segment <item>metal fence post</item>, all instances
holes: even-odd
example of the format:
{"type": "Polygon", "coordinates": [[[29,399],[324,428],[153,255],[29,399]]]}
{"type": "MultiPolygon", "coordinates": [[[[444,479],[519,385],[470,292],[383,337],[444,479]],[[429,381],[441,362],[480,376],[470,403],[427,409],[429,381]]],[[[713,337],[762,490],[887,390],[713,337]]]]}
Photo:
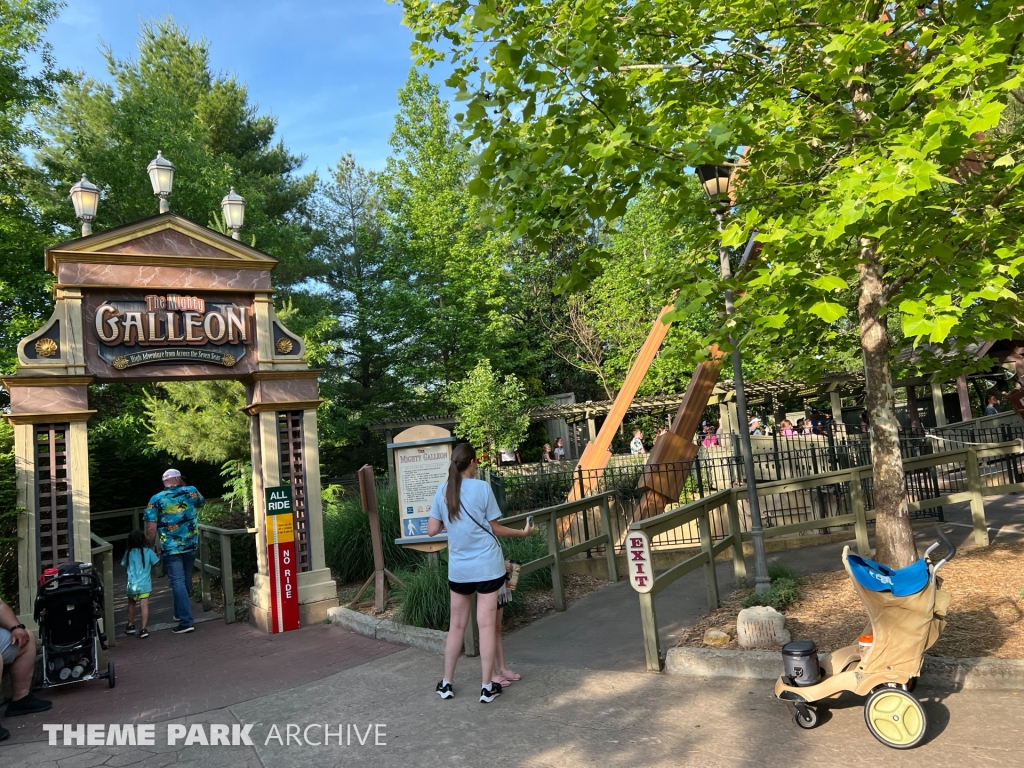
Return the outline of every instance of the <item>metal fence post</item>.
{"type": "Polygon", "coordinates": [[[728,507],[728,515],[730,530],[732,537],[733,564],[735,585],[739,586],[746,582],[746,573],[742,539],[742,529],[740,524],[736,492],[732,491],[729,496],[728,507]]]}
{"type": "Polygon", "coordinates": [[[662,668],[661,661],[661,646],[654,601],[654,596],[649,593],[640,593],[639,598],[647,668],[650,672],[660,672],[662,668]]]}
{"type": "Polygon", "coordinates": [[[705,581],[709,610],[715,610],[719,605],[717,578],[713,548],[714,543],[711,534],[709,515],[706,509],[697,519],[702,551],[708,555],[708,561],[704,566],[705,581]]]}
{"type": "Polygon", "coordinates": [[[783,479],[781,464],[779,457],[778,427],[777,425],[772,431],[774,454],[774,462],[776,473],[776,479],[779,480],[783,479]]]}
{"type": "Polygon", "coordinates": [[[969,447],[967,451],[966,469],[968,489],[971,494],[970,505],[974,530],[975,542],[978,546],[986,546],[990,544],[984,506],[982,484],[978,464],[977,452],[969,447]]]}
{"type": "Polygon", "coordinates": [[[856,541],[858,554],[863,557],[868,557],[870,553],[870,548],[867,527],[866,508],[860,472],[854,469],[851,474],[849,485],[853,510],[856,517],[855,526],[856,541]]]}
{"type": "Polygon", "coordinates": [[[104,600],[104,631],[107,636],[108,647],[116,645],[116,631],[113,586],[113,550],[109,549],[104,554],[102,569],[102,577],[105,591],[104,600]]]}
{"type": "Polygon", "coordinates": [[[608,497],[606,496],[601,499],[600,507],[600,511],[602,530],[608,537],[608,542],[606,546],[606,555],[608,574],[608,579],[611,583],[618,581],[615,547],[615,538],[611,526],[611,518],[608,497]]]}
{"type": "Polygon", "coordinates": [[[553,556],[553,561],[551,567],[553,598],[554,606],[556,611],[564,611],[566,608],[564,592],[564,585],[562,575],[557,527],[557,521],[553,513],[547,525],[546,536],[549,554],[553,556]]]}
{"type": "Polygon", "coordinates": [[[703,478],[700,466],[700,459],[698,453],[693,462],[693,467],[695,472],[699,498],[703,498],[704,496],[703,478]]]}
{"type": "Polygon", "coordinates": [[[233,588],[233,577],[231,543],[230,535],[220,534],[221,556],[221,584],[224,597],[224,620],[227,625],[235,622],[235,612],[233,588]]]}

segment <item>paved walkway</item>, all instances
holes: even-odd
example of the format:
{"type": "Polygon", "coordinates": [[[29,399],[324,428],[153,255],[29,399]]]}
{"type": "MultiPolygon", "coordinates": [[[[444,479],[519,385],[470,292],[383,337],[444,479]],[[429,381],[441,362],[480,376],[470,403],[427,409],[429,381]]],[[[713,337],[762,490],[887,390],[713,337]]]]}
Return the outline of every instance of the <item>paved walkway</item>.
{"type": "MultiPolygon", "coordinates": [[[[39,716],[2,720],[14,736],[0,747],[2,768],[84,768],[105,765],[289,768],[293,766],[591,766],[848,766],[852,764],[906,766],[1023,765],[1024,692],[918,690],[931,722],[925,744],[906,754],[880,746],[865,729],[860,701],[838,701],[819,728],[803,732],[792,722],[790,709],[773,697],[770,681],[703,681],[643,672],[637,601],[626,583],[605,589],[508,637],[507,656],[524,677],[491,706],[476,702],[477,659],[462,659],[456,679],[458,697],[443,702],[432,692],[443,665],[439,655],[373,640],[322,624],[279,636],[265,636],[247,625],[207,622],[185,637],[159,631],[144,641],[126,637],[111,653],[118,666],[118,687],[110,691],[102,680],[49,691],[56,708],[39,716]],[[42,726],[47,723],[155,724],[156,746],[49,746],[42,726]],[[253,745],[217,746],[167,744],[170,724],[248,725],[253,745]],[[344,745],[308,745],[323,738],[323,724],[342,729],[344,745]]],[[[657,602],[663,631],[669,636],[703,612],[703,587],[698,578],[677,582],[657,602]]],[[[779,558],[801,572],[836,568],[841,544],[780,554],[779,558]]],[[[1024,530],[1024,498],[1010,497],[989,503],[989,520],[1003,531],[1024,530]]],[[[965,511],[947,509],[950,523],[963,523],[965,511]]],[[[952,525],[963,544],[971,529],[952,525]]]]}
{"type": "MultiPolygon", "coordinates": [[[[772,683],[761,681],[704,682],[647,673],[616,673],[526,664],[518,665],[524,677],[491,705],[478,704],[473,684],[479,677],[475,659],[462,659],[456,681],[457,698],[443,702],[432,692],[442,664],[439,654],[407,649],[318,680],[221,708],[175,718],[173,722],[249,726],[253,746],[167,745],[167,722],[158,722],[154,747],[51,747],[42,740],[41,722],[62,722],[57,716],[26,718],[37,742],[0,745],[0,759],[5,768],[86,768],[102,765],[292,768],[332,768],[352,765],[387,768],[469,766],[653,766],[826,766],[875,765],[893,768],[927,765],[938,768],[986,765],[1021,765],[1022,696],[1014,692],[960,692],[918,689],[931,722],[926,743],[911,752],[892,751],[876,742],[866,729],[859,703],[838,703],[817,729],[803,732],[794,724],[788,707],[772,697],[772,683]],[[344,744],[310,745],[302,741],[321,742],[325,723],[335,735],[340,727],[344,744]],[[286,744],[289,723],[294,726],[292,744],[286,744]]],[[[85,716],[72,722],[118,722],[105,714],[85,716]]],[[[339,639],[353,637],[338,628],[324,628],[339,639]]]]}

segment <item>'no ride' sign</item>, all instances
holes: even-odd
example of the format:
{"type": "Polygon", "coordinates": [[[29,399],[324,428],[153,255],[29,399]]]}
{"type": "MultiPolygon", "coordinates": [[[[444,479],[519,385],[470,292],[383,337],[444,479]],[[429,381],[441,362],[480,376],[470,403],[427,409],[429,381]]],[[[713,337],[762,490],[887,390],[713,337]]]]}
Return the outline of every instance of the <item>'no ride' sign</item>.
{"type": "Polygon", "coordinates": [[[271,626],[273,634],[299,628],[299,607],[297,591],[297,575],[291,486],[279,486],[265,489],[268,562],[271,592],[271,626]]]}

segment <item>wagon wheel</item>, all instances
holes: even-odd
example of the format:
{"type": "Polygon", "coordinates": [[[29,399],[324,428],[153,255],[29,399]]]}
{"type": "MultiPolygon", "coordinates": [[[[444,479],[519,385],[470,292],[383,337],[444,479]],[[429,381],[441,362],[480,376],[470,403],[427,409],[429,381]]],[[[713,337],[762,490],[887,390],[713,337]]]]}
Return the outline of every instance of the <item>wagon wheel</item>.
{"type": "Polygon", "coordinates": [[[927,727],[927,720],[925,712],[919,701],[908,692],[895,688],[883,688],[872,693],[866,702],[864,708],[865,721],[869,730],[880,742],[894,749],[908,749],[918,745],[924,737],[927,727]]]}

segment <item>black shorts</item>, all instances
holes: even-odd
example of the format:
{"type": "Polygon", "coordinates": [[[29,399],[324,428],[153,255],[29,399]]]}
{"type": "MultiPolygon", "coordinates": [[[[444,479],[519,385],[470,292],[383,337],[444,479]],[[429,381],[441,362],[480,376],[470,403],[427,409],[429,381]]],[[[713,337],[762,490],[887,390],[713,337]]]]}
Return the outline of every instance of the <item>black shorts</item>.
{"type": "Polygon", "coordinates": [[[505,577],[502,576],[495,579],[481,582],[454,582],[449,580],[449,586],[452,592],[462,595],[471,595],[475,593],[486,594],[497,592],[505,582],[505,577]]]}

